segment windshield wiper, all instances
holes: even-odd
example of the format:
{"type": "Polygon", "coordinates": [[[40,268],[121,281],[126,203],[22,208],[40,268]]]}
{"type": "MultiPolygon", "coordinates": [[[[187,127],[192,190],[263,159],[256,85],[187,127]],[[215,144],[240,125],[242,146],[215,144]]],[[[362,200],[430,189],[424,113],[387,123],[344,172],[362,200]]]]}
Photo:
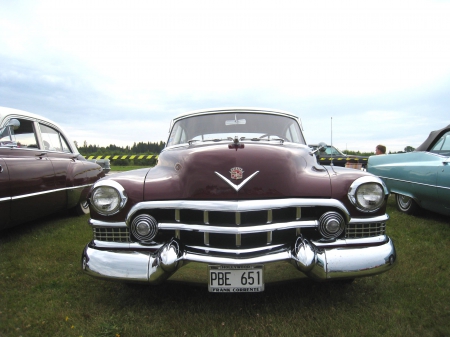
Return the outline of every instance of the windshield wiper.
{"type": "Polygon", "coordinates": [[[279,142],[284,143],[285,140],[281,138],[269,138],[271,137],[263,138],[251,138],[241,137],[240,139],[242,142],[242,140],[259,141],[281,141],[279,142]]]}
{"type": "Polygon", "coordinates": [[[188,144],[190,145],[195,142],[218,142],[228,140],[230,140],[230,138],[226,139],[217,138],[215,139],[207,139],[203,140],[195,139],[188,140],[188,144]]]}

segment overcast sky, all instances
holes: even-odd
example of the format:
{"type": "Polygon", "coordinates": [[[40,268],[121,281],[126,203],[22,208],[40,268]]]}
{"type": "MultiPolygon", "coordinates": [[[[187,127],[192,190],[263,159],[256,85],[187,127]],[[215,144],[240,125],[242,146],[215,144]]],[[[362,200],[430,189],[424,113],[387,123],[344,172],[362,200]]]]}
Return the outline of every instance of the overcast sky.
{"type": "Polygon", "coordinates": [[[75,1],[1,0],[0,5],[0,105],[25,110],[46,116],[63,126],[74,141],[105,146],[111,144],[123,146],[139,142],[167,141],[169,121],[180,113],[203,108],[246,106],[285,110],[300,116],[308,143],[331,142],[340,149],[373,151],[377,144],[385,144],[390,151],[401,151],[407,146],[418,147],[430,132],[450,124],[450,1],[307,1],[183,0],[146,1],[80,0],[75,1]]]}

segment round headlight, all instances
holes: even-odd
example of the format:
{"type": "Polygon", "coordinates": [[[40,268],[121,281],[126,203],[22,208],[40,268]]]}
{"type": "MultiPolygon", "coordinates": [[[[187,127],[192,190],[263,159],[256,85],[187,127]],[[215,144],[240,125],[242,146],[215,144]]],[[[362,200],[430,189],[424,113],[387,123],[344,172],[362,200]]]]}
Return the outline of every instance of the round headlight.
{"type": "Polygon", "coordinates": [[[107,181],[102,181],[95,184],[91,195],[90,202],[91,204],[98,213],[104,215],[111,215],[115,214],[125,205],[127,198],[122,186],[114,181],[109,181],[105,180],[107,181]]]}
{"type": "Polygon", "coordinates": [[[379,184],[372,183],[368,183],[360,186],[356,192],[356,201],[358,205],[362,208],[372,211],[380,208],[384,200],[384,194],[382,189],[379,184]]]}
{"type": "Polygon", "coordinates": [[[388,194],[387,189],[383,182],[379,178],[375,177],[364,177],[356,180],[351,186],[349,190],[348,196],[350,200],[355,206],[359,210],[365,212],[373,212],[379,209],[383,204],[385,199],[388,194]]]}

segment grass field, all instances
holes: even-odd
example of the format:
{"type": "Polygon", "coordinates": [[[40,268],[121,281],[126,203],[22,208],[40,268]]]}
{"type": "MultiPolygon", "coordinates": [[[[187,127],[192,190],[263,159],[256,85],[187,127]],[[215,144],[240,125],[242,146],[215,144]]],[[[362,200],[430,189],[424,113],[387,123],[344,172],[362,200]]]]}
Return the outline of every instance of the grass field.
{"type": "Polygon", "coordinates": [[[127,171],[131,170],[145,168],[150,166],[122,166],[112,165],[111,168],[111,172],[118,172],[127,171]]]}
{"type": "MultiPolygon", "coordinates": [[[[426,212],[416,218],[397,213],[391,197],[387,211],[391,216],[387,231],[395,243],[398,255],[398,265],[389,272],[373,277],[358,279],[351,284],[316,283],[306,280],[266,286],[265,292],[249,294],[208,294],[206,286],[189,285],[172,282],[155,287],[133,286],[94,279],[82,273],[80,263],[82,249],[92,236],[87,222],[88,216],[74,218],[62,213],[34,223],[20,226],[0,233],[0,336],[109,336],[114,337],[145,336],[450,336],[450,270],[449,266],[450,238],[449,218],[426,212]]],[[[201,279],[207,272],[193,268],[190,272],[201,279]]]]}

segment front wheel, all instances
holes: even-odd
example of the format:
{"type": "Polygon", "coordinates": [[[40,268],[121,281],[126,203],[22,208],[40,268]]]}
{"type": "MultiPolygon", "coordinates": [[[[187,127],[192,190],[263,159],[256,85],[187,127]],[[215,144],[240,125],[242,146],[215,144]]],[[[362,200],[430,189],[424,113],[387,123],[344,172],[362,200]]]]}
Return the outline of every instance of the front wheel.
{"type": "Polygon", "coordinates": [[[419,207],[415,201],[411,198],[407,196],[399,194],[396,194],[395,196],[397,208],[400,212],[411,215],[418,213],[419,207]]]}
{"type": "Polygon", "coordinates": [[[74,214],[77,215],[85,215],[90,213],[89,206],[89,204],[87,200],[80,200],[80,202],[72,209],[74,214]]]}

